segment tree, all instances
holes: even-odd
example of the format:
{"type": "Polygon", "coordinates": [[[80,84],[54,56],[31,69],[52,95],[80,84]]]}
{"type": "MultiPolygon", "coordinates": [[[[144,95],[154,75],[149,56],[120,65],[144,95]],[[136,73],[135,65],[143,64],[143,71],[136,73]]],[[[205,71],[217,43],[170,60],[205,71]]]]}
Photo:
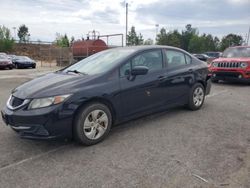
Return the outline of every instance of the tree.
{"type": "Polygon", "coordinates": [[[153,45],[153,40],[150,38],[148,38],[148,39],[144,41],[144,45],[153,45]]]}
{"type": "Polygon", "coordinates": [[[178,47],[180,48],[181,46],[181,34],[177,31],[179,30],[168,31],[170,32],[166,33],[166,29],[164,28],[163,28],[159,31],[161,32],[157,35],[157,39],[156,37],[157,44],[162,45],[166,45],[178,47]]]}
{"type": "Polygon", "coordinates": [[[127,36],[127,45],[131,46],[132,45],[142,45],[143,43],[143,37],[140,32],[138,36],[135,30],[135,28],[133,25],[131,28],[131,32],[130,30],[129,33],[127,36]]]}
{"type": "Polygon", "coordinates": [[[182,41],[181,48],[185,50],[188,50],[189,43],[191,39],[194,35],[198,35],[198,32],[196,28],[192,28],[192,25],[190,24],[188,24],[185,26],[186,30],[182,31],[182,41]]]}
{"type": "Polygon", "coordinates": [[[221,41],[220,47],[221,51],[224,51],[227,47],[232,46],[242,45],[243,41],[243,39],[240,35],[232,34],[228,34],[228,35],[223,37],[221,41]]]}
{"type": "Polygon", "coordinates": [[[62,47],[69,47],[70,43],[68,38],[66,34],[62,35],[60,33],[56,33],[56,38],[55,42],[57,46],[62,47]]]}
{"type": "Polygon", "coordinates": [[[167,45],[168,40],[167,42],[167,36],[166,29],[165,28],[161,28],[160,33],[157,35],[156,39],[156,43],[160,45],[167,45]]]}
{"type": "Polygon", "coordinates": [[[14,39],[12,38],[10,34],[10,30],[8,28],[4,26],[0,26],[0,51],[3,52],[7,52],[11,51],[14,45],[14,39]]]}
{"type": "Polygon", "coordinates": [[[29,33],[28,27],[23,24],[24,25],[19,26],[18,33],[19,41],[21,42],[25,42],[29,41],[30,34],[29,33]]]}

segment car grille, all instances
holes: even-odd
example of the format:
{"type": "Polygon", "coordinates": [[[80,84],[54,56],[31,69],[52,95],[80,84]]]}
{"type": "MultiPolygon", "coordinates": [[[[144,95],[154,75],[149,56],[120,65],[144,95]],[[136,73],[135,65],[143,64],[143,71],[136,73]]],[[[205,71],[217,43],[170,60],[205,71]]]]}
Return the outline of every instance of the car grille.
{"type": "Polygon", "coordinates": [[[240,64],[242,63],[238,62],[219,62],[218,65],[218,67],[225,68],[240,68],[240,64]]]}
{"type": "Polygon", "coordinates": [[[22,105],[24,101],[25,100],[12,96],[10,100],[10,104],[12,107],[16,107],[22,105]]]}

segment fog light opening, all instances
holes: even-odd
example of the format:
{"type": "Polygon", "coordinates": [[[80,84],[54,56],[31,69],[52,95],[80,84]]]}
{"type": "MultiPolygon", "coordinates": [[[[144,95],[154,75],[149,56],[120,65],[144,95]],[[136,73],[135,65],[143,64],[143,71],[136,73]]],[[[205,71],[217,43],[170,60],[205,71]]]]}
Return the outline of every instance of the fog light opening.
{"type": "Polygon", "coordinates": [[[242,75],[239,75],[238,78],[241,79],[242,77],[242,75]]]}

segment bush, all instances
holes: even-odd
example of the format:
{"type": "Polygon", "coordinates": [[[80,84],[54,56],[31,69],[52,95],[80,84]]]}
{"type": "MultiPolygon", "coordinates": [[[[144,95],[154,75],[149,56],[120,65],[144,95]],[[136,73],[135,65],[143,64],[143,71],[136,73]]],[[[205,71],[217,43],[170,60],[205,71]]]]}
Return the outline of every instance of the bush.
{"type": "Polygon", "coordinates": [[[4,26],[0,26],[0,52],[7,52],[12,51],[14,45],[14,41],[10,34],[10,30],[6,27],[4,26]]]}

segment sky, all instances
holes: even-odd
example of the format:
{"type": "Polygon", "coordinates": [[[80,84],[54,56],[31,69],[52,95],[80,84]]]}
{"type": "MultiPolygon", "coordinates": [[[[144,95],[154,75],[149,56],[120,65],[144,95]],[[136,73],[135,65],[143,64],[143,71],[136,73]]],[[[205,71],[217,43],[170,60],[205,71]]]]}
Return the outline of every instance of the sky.
{"type": "MultiPolygon", "coordinates": [[[[0,24],[10,28],[14,37],[14,27],[18,28],[21,24],[25,24],[29,29],[30,36],[31,40],[54,41],[56,37],[56,33],[64,34],[66,33],[69,37],[74,36],[75,39],[86,38],[86,34],[90,31],[94,30],[98,31],[101,35],[120,33],[125,34],[125,3],[128,3],[128,27],[135,26],[136,31],[141,33],[144,39],[150,38],[155,39],[156,33],[163,27],[169,31],[175,29],[181,30],[185,28],[185,25],[189,24],[198,29],[200,34],[207,33],[221,37],[230,33],[234,33],[240,35],[245,39],[250,26],[250,0],[125,0],[35,0],[0,0],[0,24]],[[156,25],[159,25],[158,30],[156,25]]],[[[121,45],[121,37],[110,37],[109,44],[121,45]]]]}

